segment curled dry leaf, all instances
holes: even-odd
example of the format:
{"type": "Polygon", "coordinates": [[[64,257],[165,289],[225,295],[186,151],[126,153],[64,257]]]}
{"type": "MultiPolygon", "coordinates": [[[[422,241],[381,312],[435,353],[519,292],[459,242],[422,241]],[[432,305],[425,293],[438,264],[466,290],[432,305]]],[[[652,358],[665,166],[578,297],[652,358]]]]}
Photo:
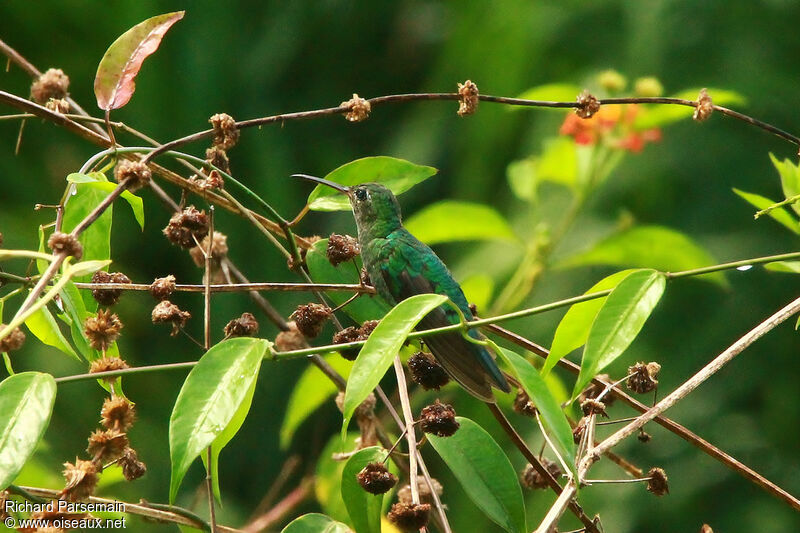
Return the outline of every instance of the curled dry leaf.
{"type": "Polygon", "coordinates": [[[127,104],[135,90],[135,79],[145,59],[157,50],[166,31],[185,15],[183,10],[152,17],[134,26],[119,37],[107,50],[98,67],[94,85],[98,107],[106,111],[119,108],[127,104]]]}

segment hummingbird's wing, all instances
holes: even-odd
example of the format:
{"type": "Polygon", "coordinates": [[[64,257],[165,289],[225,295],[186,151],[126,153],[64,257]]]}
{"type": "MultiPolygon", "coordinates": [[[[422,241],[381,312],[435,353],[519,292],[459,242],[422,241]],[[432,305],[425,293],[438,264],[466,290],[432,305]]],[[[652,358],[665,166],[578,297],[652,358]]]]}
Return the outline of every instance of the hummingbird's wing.
{"type": "MultiPolygon", "coordinates": [[[[380,276],[397,303],[415,294],[434,293],[447,295],[458,307],[468,320],[473,317],[463,292],[444,264],[428,246],[422,243],[403,229],[403,234],[396,239],[385,260],[380,262],[380,276]]],[[[443,368],[470,393],[486,402],[493,402],[492,385],[508,393],[510,388],[505,378],[497,366],[490,352],[483,346],[472,343],[463,338],[460,332],[427,336],[424,341],[443,368]]],[[[459,323],[458,313],[449,306],[444,305],[432,311],[421,320],[418,327],[422,329],[430,329],[459,323]]],[[[477,339],[481,338],[479,333],[470,330],[470,336],[477,339]]]]}

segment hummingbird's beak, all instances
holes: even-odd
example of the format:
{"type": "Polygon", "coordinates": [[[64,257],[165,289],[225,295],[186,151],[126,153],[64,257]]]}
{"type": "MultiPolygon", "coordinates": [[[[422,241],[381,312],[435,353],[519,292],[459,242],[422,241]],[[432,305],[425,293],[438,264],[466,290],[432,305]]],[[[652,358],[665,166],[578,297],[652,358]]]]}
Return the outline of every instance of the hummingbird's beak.
{"type": "Polygon", "coordinates": [[[325,179],[317,177],[304,174],[294,174],[290,177],[298,178],[317,183],[330,187],[349,196],[350,188],[325,179]]]}

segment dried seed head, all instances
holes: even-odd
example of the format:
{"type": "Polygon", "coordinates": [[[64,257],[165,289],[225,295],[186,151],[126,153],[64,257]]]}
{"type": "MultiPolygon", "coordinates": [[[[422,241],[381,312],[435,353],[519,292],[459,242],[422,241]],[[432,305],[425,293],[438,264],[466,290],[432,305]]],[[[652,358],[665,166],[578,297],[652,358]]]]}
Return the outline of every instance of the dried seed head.
{"type": "Polygon", "coordinates": [[[658,496],[662,496],[669,493],[668,478],[663,469],[657,467],[653,467],[648,472],[647,477],[651,478],[647,481],[647,490],[652,493],[658,496]]]}
{"type": "MultiPolygon", "coordinates": [[[[119,272],[111,273],[102,270],[98,270],[93,275],[91,279],[92,283],[105,284],[109,283],[126,284],[132,284],[131,280],[124,274],[119,272]]],[[[119,300],[123,291],[122,289],[92,289],[92,297],[100,304],[106,306],[111,306],[116,304],[119,300]]]]}
{"type": "MultiPolygon", "coordinates": [[[[549,487],[548,480],[542,475],[530,464],[527,464],[520,477],[521,482],[524,487],[531,490],[544,489],[549,487]]],[[[557,479],[562,475],[562,470],[558,464],[546,458],[540,458],[541,463],[551,476],[557,479]]]]}
{"type": "Polygon", "coordinates": [[[70,111],[70,104],[68,100],[64,98],[58,99],[54,98],[50,98],[45,105],[47,109],[56,113],[65,114],[70,111]]]}
{"type": "Polygon", "coordinates": [[[581,418],[573,429],[572,433],[573,435],[573,439],[576,444],[580,443],[585,433],[588,421],[587,417],[581,418]]]}
{"type": "Polygon", "coordinates": [[[378,325],[380,321],[376,320],[369,320],[364,322],[363,322],[359,329],[359,331],[361,338],[360,340],[367,340],[374,330],[378,325]]]}
{"type": "Polygon", "coordinates": [[[589,93],[588,90],[584,90],[577,98],[578,107],[576,107],[575,112],[578,117],[585,119],[591,118],[596,113],[600,110],[600,104],[596,97],[589,93]]]}
{"type": "Polygon", "coordinates": [[[95,462],[77,459],[75,463],[64,463],[65,469],[63,473],[66,480],[66,484],[63,490],[59,492],[59,497],[65,497],[70,501],[79,501],[85,499],[93,494],[97,484],[98,478],[98,470],[95,462]]]}
{"type": "Polygon", "coordinates": [[[598,75],[597,81],[602,88],[611,93],[615,93],[624,90],[627,84],[627,80],[622,74],[615,70],[605,70],[598,75]]]}
{"type": "Polygon", "coordinates": [[[602,402],[594,399],[586,399],[581,405],[582,412],[586,416],[590,416],[591,414],[602,416],[608,419],[608,415],[605,410],[606,405],[602,402]]]}
{"type": "Polygon", "coordinates": [[[479,101],[479,93],[477,85],[470,80],[466,80],[463,84],[458,83],[459,104],[459,108],[457,112],[459,116],[471,115],[476,111],[479,101]]]}
{"type": "Polygon", "coordinates": [[[71,234],[59,232],[54,232],[48,240],[48,246],[55,254],[65,254],[74,257],[75,260],[79,260],[82,256],[83,252],[82,246],[78,240],[78,238],[71,234]]]}
{"type": "MultiPolygon", "coordinates": [[[[118,357],[102,357],[91,362],[90,366],[89,373],[97,373],[114,371],[127,369],[129,366],[124,360],[118,357]]],[[[113,381],[116,377],[104,378],[108,381],[113,381]]]]}
{"type": "Polygon", "coordinates": [[[154,307],[151,315],[151,319],[154,324],[167,323],[171,323],[173,328],[170,336],[175,336],[191,317],[191,313],[187,311],[182,311],[179,307],[168,300],[163,300],[154,307]]]}
{"type": "Polygon", "coordinates": [[[127,448],[117,463],[121,466],[123,475],[127,481],[132,481],[141,477],[145,474],[147,469],[145,463],[139,461],[138,456],[135,450],[131,448],[127,448]]]}
{"type": "Polygon", "coordinates": [[[432,355],[424,352],[417,352],[408,359],[408,366],[411,372],[412,380],[427,390],[433,389],[438,390],[449,382],[449,377],[445,371],[436,361],[432,355]]]}
{"type": "Polygon", "coordinates": [[[657,77],[644,77],[635,80],[634,91],[638,96],[649,97],[657,97],[662,95],[664,91],[663,86],[657,77]]]}
{"type": "Polygon", "coordinates": [[[226,151],[221,147],[216,145],[206,150],[206,161],[210,164],[218,168],[224,172],[230,174],[230,163],[226,151]]]}
{"type": "Polygon", "coordinates": [[[649,442],[652,438],[650,434],[642,430],[640,430],[639,435],[638,433],[637,438],[640,442],[645,443],[649,442]]]}
{"type": "Polygon", "coordinates": [[[305,337],[312,338],[318,336],[325,324],[331,315],[331,308],[324,304],[311,303],[298,306],[294,312],[289,317],[294,320],[296,325],[299,330],[305,337]]]}
{"type": "MultiPolygon", "coordinates": [[[[595,381],[592,381],[579,396],[579,402],[582,403],[587,399],[595,399],[606,389],[605,385],[599,384],[595,381]]],[[[609,392],[603,398],[603,403],[605,403],[606,407],[610,407],[617,398],[609,392]]],[[[595,379],[610,384],[612,381],[608,374],[598,374],[595,379]]]]}
{"type": "Polygon", "coordinates": [[[170,242],[183,248],[190,249],[196,246],[202,239],[208,235],[209,229],[209,222],[208,217],[204,210],[198,211],[193,205],[186,208],[181,213],[175,213],[171,218],[168,224],[163,231],[164,234],[170,242]]]}
{"type": "MultiPolygon", "coordinates": [[[[433,503],[433,500],[430,488],[424,478],[418,478],[418,493],[422,504],[423,503],[433,503]]],[[[398,500],[402,503],[413,503],[411,487],[409,483],[397,491],[398,500]]],[[[431,478],[432,485],[434,490],[438,496],[441,496],[443,492],[443,488],[440,482],[436,478],[431,478]]]]}
{"type": "MultiPolygon", "coordinates": [[[[229,250],[227,243],[227,236],[220,232],[214,231],[210,247],[211,254],[210,259],[210,265],[213,270],[219,268],[221,261],[227,254],[229,250]]],[[[199,246],[196,246],[190,250],[190,254],[196,265],[200,268],[204,268],[205,264],[205,256],[209,248],[209,235],[205,236],[199,246]]]]}
{"type": "Polygon", "coordinates": [[[276,337],[274,342],[275,350],[279,352],[295,350],[305,348],[307,345],[305,338],[298,328],[294,320],[287,323],[289,329],[285,331],[281,331],[276,337]]]}
{"type": "Polygon", "coordinates": [[[113,314],[108,310],[99,309],[96,316],[91,316],[87,318],[84,324],[84,331],[92,348],[101,351],[107,350],[118,338],[123,325],[116,314],[113,314]]]}
{"type": "Polygon", "coordinates": [[[148,185],[152,177],[152,173],[147,164],[140,161],[135,161],[123,159],[117,163],[114,172],[115,181],[120,184],[125,184],[128,190],[134,191],[148,185]]]}
{"type": "Polygon", "coordinates": [[[169,275],[162,278],[158,278],[154,280],[149,289],[152,296],[159,301],[167,299],[172,294],[175,289],[175,276],[169,275]]]}
{"type": "Polygon", "coordinates": [[[693,120],[700,122],[707,120],[711,115],[713,111],[713,102],[711,97],[708,93],[706,88],[702,88],[698,96],[697,103],[693,116],[693,120]]]}
{"type": "Polygon", "coordinates": [[[534,417],[537,411],[537,410],[530,397],[524,390],[520,389],[517,394],[513,402],[513,410],[516,412],[525,416],[534,417]]]}
{"type": "Polygon", "coordinates": [[[36,79],[31,86],[31,99],[35,102],[41,105],[45,104],[51,99],[61,99],[67,97],[70,80],[68,76],[60,69],[50,68],[36,79]]]}
{"type": "Polygon", "coordinates": [[[431,507],[430,504],[424,503],[417,504],[411,503],[401,503],[393,504],[388,515],[388,520],[402,531],[409,532],[416,531],[426,526],[428,522],[431,507]]]}
{"type": "MultiPolygon", "coordinates": [[[[20,349],[24,343],[26,336],[24,332],[19,327],[15,327],[7,336],[0,340],[0,353],[14,351],[20,349]]],[[[0,331],[4,330],[7,324],[0,324],[0,331]]]]}
{"type": "Polygon", "coordinates": [[[245,312],[239,317],[230,321],[224,328],[225,337],[250,337],[256,335],[259,329],[259,325],[254,315],[248,312],[245,312]]]}
{"type": "Polygon", "coordinates": [[[97,430],[90,435],[87,449],[87,453],[92,457],[94,461],[103,464],[114,461],[122,456],[129,443],[126,434],[113,429],[106,430],[97,430]]]}
{"type": "Polygon", "coordinates": [[[420,421],[421,429],[426,433],[430,433],[440,437],[448,437],[452,435],[459,429],[460,425],[456,418],[456,413],[452,406],[447,404],[443,404],[437,399],[434,404],[428,406],[422,409],[420,416],[420,421]]]}
{"type": "Polygon", "coordinates": [[[329,238],[326,253],[328,259],[333,266],[336,266],[343,262],[349,261],[360,253],[360,248],[357,239],[351,236],[347,235],[331,234],[329,238]]]}
{"type": "Polygon", "coordinates": [[[382,494],[387,492],[393,488],[398,480],[397,476],[388,471],[383,463],[374,462],[366,465],[357,475],[358,482],[364,490],[372,494],[382,494]]]}
{"type": "Polygon", "coordinates": [[[371,104],[365,99],[361,98],[356,94],[354,92],[352,99],[345,101],[340,104],[340,107],[347,107],[349,110],[344,115],[347,121],[354,122],[359,122],[367,119],[371,110],[371,104]]]}
{"type": "Polygon", "coordinates": [[[628,368],[629,377],[626,382],[627,387],[632,391],[640,394],[649,392],[655,389],[658,384],[657,376],[661,367],[657,362],[652,362],[648,363],[638,363],[628,368]]]}
{"type": "MultiPolygon", "coordinates": [[[[359,328],[351,326],[335,333],[332,338],[332,344],[340,344],[359,341],[361,338],[359,328]]],[[[357,357],[359,350],[356,348],[346,348],[339,350],[340,355],[347,360],[354,361],[357,357]]]]}
{"type": "Polygon", "coordinates": [[[229,115],[224,113],[220,113],[212,116],[209,120],[214,130],[213,146],[228,150],[234,146],[238,142],[240,133],[233,118],[229,115]]]}
{"type": "Polygon", "coordinates": [[[135,419],[135,409],[134,405],[124,397],[114,396],[105,400],[101,410],[101,423],[104,427],[122,432],[126,432],[132,425],[135,419]]]}

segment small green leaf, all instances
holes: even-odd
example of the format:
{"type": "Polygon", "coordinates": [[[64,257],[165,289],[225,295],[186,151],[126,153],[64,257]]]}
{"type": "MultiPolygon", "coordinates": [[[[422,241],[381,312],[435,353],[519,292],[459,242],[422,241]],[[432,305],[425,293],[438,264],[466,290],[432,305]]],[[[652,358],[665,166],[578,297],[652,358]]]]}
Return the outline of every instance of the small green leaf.
{"type": "Polygon", "coordinates": [[[376,387],[398,353],[407,336],[424,316],[447,301],[447,296],[435,294],[419,294],[402,301],[383,318],[362,347],[352,369],[348,380],[343,407],[343,435],[355,410],[376,387]]]}
{"type": "MultiPolygon", "coordinates": [[[[713,256],[683,233],[663,226],[639,226],[613,235],[598,243],[590,250],[576,254],[559,262],[556,267],[563,268],[598,264],[622,267],[651,268],[666,272],[673,272],[714,265],[716,262],[713,256]]],[[[726,286],[727,282],[721,272],[700,275],[697,279],[705,279],[726,286]]]]}
{"type": "MultiPolygon", "coordinates": [[[[288,402],[280,432],[280,447],[287,450],[298,427],[330,397],[334,395],[338,390],[336,386],[319,368],[310,364],[300,377],[294,387],[288,402]]],[[[346,378],[349,374],[352,363],[336,355],[325,359],[331,366],[346,378]]]]}
{"type": "Polygon", "coordinates": [[[416,213],[404,222],[406,229],[422,241],[430,245],[445,242],[469,240],[517,240],[510,226],[503,216],[494,209],[486,205],[459,201],[445,200],[430,205],[416,213]]]}
{"type": "Polygon", "coordinates": [[[99,64],[94,84],[94,89],[98,107],[106,111],[119,108],[127,104],[135,90],[135,79],[145,59],[157,50],[164,35],[170,27],[184,16],[184,10],[152,17],[136,25],[124,33],[108,48],[99,64]]]}
{"type": "MultiPolygon", "coordinates": [[[[548,101],[575,101],[582,89],[576,85],[561,83],[553,83],[537,86],[529,89],[518,96],[518,98],[531,100],[548,101]]],[[[511,108],[516,110],[523,109],[542,109],[525,106],[519,106],[511,108]]],[[[563,112],[566,110],[555,108],[559,111],[563,112]]]]}
{"type": "Polygon", "coordinates": [[[89,275],[103,268],[111,263],[111,260],[91,260],[87,261],[83,261],[69,266],[67,270],[72,277],[80,277],[89,275]]]}
{"type": "Polygon", "coordinates": [[[428,437],[433,447],[442,458],[472,501],[493,521],[510,533],[526,532],[525,506],[517,475],[510,461],[501,448],[483,428],[469,418],[457,417],[460,427],[456,433],[449,437],[438,437],[429,433],[428,437]]]}
{"type": "Polygon", "coordinates": [[[606,299],[593,322],[585,347],[579,376],[573,391],[573,398],[577,397],[589,381],[623,353],[636,337],[663,294],[667,281],[663,274],[654,270],[645,269],[633,273],[624,278],[606,299]]]}
{"type": "Polygon", "coordinates": [[[256,379],[261,361],[269,346],[269,342],[262,339],[241,337],[222,341],[207,351],[188,375],[177,398],[170,420],[169,437],[171,461],[170,502],[174,502],[179,486],[191,463],[226,430],[247,397],[251,385],[256,379]]]}
{"type": "MultiPolygon", "coordinates": [[[[540,373],[545,376],[551,371],[562,358],[585,344],[592,324],[598,312],[605,300],[605,296],[572,305],[562,319],[557,327],[550,351],[540,373]]],[[[592,286],[585,294],[589,294],[606,290],[612,289],[618,285],[620,281],[635,270],[623,270],[607,277],[592,286]]]]}
{"type": "MultiPolygon", "coordinates": [[[[787,159],[780,161],[770,152],[770,157],[774,166],[778,170],[781,180],[782,188],[785,198],[795,197],[800,195],[800,166],[794,164],[791,160],[787,159]]],[[[798,214],[800,214],[800,203],[796,202],[789,205],[798,214]]]]}
{"type": "Polygon", "coordinates": [[[0,383],[0,489],[4,489],[12,483],[35,449],[49,423],[56,394],[56,383],[51,375],[37,372],[22,372],[9,377],[0,383]]]}
{"type": "Polygon", "coordinates": [[[352,533],[350,528],[340,522],[338,522],[325,515],[317,513],[308,513],[292,521],[283,529],[281,533],[352,533]]]}
{"type": "Polygon", "coordinates": [[[562,409],[540,374],[532,364],[524,358],[512,351],[500,348],[499,354],[511,368],[525,391],[532,400],[541,415],[542,422],[545,428],[551,436],[554,444],[558,449],[559,454],[564,458],[568,465],[573,465],[575,457],[575,444],[573,438],[572,430],[562,409]]]}
{"type": "MultiPolygon", "coordinates": [[[[93,172],[88,174],[72,173],[67,176],[67,182],[75,184],[91,184],[91,186],[105,192],[112,192],[118,185],[108,181],[103,172],[93,172]]],[[[141,198],[126,190],[120,196],[127,201],[131,208],[135,218],[142,229],[144,229],[144,219],[143,202],[141,198]]]]}
{"type": "MultiPolygon", "coordinates": [[[[767,215],[791,231],[796,234],[800,234],[800,222],[787,210],[783,206],[769,211],[767,215]]],[[[753,193],[742,191],[733,187],[733,192],[755,207],[760,210],[764,209],[777,203],[763,196],[753,193]]]]}
{"type": "Polygon", "coordinates": [[[55,319],[47,307],[44,306],[26,319],[25,324],[30,331],[41,341],[46,344],[55,348],[81,362],[81,359],[69,344],[60,329],[55,319]]]}
{"type": "Polygon", "coordinates": [[[768,263],[764,265],[767,270],[778,272],[791,273],[800,274],[800,261],[775,261],[777,262],[768,263]]]}
{"type": "Polygon", "coordinates": [[[65,313],[58,316],[69,325],[73,342],[80,353],[88,361],[94,361],[98,356],[98,352],[90,347],[83,330],[83,324],[89,314],[85,307],[84,302],[79,291],[73,282],[69,281],[59,295],[65,313]]]}
{"type": "Polygon", "coordinates": [[[377,462],[382,462],[386,456],[386,451],[379,447],[375,446],[359,450],[348,459],[342,472],[341,485],[341,495],[356,533],[381,533],[381,521],[383,498],[383,494],[374,495],[364,490],[358,482],[357,475],[368,463],[377,462]]]}
{"type": "MultiPolygon", "coordinates": [[[[342,263],[334,267],[327,258],[326,252],[328,239],[322,239],[314,244],[307,252],[306,261],[310,275],[316,283],[358,284],[360,280],[361,261],[358,257],[355,265],[351,262],[342,263]]],[[[343,311],[359,324],[369,320],[378,320],[391,308],[381,297],[364,294],[344,307],[343,311]]],[[[340,305],[353,295],[349,293],[331,291],[324,294],[336,305],[340,305]]]]}
{"type": "MultiPolygon", "coordinates": [[[[39,241],[38,252],[43,253],[48,253],[46,247],[46,242],[47,240],[45,234],[44,228],[41,224],[38,229],[39,241]]],[[[36,262],[37,270],[39,274],[43,274],[46,270],[49,264],[46,260],[41,259],[37,259],[36,262]]]]}
{"type": "MultiPolygon", "coordinates": [[[[437,170],[432,167],[417,165],[406,160],[385,156],[376,156],[359,159],[341,166],[329,173],[325,178],[336,183],[347,186],[370,182],[376,182],[385,185],[396,195],[403,193],[418,183],[436,174],[437,170]]],[[[326,186],[318,185],[311,193],[307,199],[310,210],[325,211],[350,210],[350,203],[346,196],[326,186]]]]}
{"type": "MultiPolygon", "coordinates": [[[[634,122],[635,128],[641,130],[662,127],[692,117],[694,111],[693,107],[678,105],[643,105],[639,109],[634,122]]],[[[718,89],[707,89],[708,93],[712,98],[714,104],[726,106],[742,106],[746,104],[745,97],[733,91],[718,89]]],[[[693,101],[697,100],[701,88],[683,90],[672,97],[693,101]]]]}

